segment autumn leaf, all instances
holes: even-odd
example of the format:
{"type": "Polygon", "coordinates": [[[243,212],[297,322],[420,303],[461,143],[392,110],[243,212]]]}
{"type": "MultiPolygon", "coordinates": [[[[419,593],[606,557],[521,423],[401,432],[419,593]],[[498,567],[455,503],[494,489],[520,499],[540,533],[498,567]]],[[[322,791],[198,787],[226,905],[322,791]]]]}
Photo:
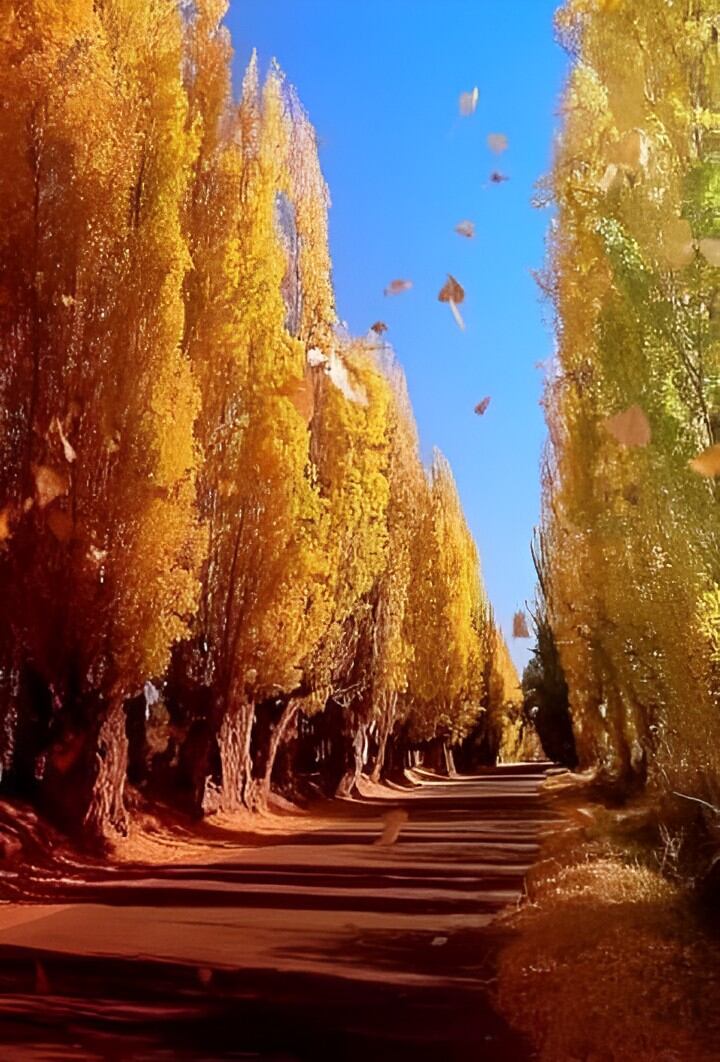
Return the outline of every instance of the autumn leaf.
{"type": "Polygon", "coordinates": [[[312,419],[314,412],[314,388],[311,378],[305,376],[301,380],[295,381],[287,387],[285,393],[295,408],[306,423],[309,424],[312,419]]]}
{"type": "Polygon", "coordinates": [[[11,537],[12,533],[10,524],[11,514],[11,508],[7,506],[0,510],[0,542],[5,542],[11,537]]]}
{"type": "Polygon", "coordinates": [[[67,493],[68,484],[65,478],[49,466],[40,465],[33,467],[38,505],[40,509],[44,509],[57,498],[67,493]]]}
{"type": "Polygon", "coordinates": [[[632,129],[612,146],[612,159],[616,164],[634,172],[647,165],[649,151],[648,140],[644,132],[638,129],[632,129]]]}
{"type": "Polygon", "coordinates": [[[51,425],[57,431],[61,441],[65,458],[69,463],[73,463],[77,458],[77,454],[64,433],[59,417],[55,417],[51,425]]]}
{"type": "Polygon", "coordinates": [[[616,163],[610,163],[606,168],[603,176],[598,185],[601,191],[606,194],[609,192],[615,183],[620,171],[616,163]]]}
{"type": "Polygon", "coordinates": [[[467,220],[463,220],[455,226],[455,232],[464,237],[470,239],[475,236],[475,224],[471,221],[467,220]]]}
{"type": "Polygon", "coordinates": [[[524,611],[518,611],[514,614],[513,621],[513,637],[517,639],[524,638],[529,638],[530,634],[525,613],[524,611]]]}
{"type": "Polygon", "coordinates": [[[388,331],[388,326],[382,321],[378,320],[371,325],[371,330],[375,332],[376,334],[381,335],[388,331]]]}
{"type": "Polygon", "coordinates": [[[627,447],[646,447],[651,440],[651,430],[649,422],[643,410],[636,404],[624,411],[606,419],[603,424],[607,432],[620,444],[627,447]]]}
{"type": "Polygon", "coordinates": [[[715,267],[720,267],[720,239],[716,238],[705,238],[700,241],[698,246],[701,254],[705,259],[707,263],[715,267]]]}
{"type": "Polygon", "coordinates": [[[384,295],[397,295],[412,289],[412,281],[405,279],[393,279],[390,283],[384,290],[384,295]]]}
{"type": "Polygon", "coordinates": [[[490,175],[490,179],[491,183],[496,184],[500,184],[509,181],[509,177],[506,175],[498,171],[493,171],[490,175]]]}
{"type": "Polygon", "coordinates": [[[394,809],[383,815],[384,829],[382,834],[374,843],[380,846],[390,846],[394,844],[398,838],[403,825],[408,819],[408,815],[407,811],[400,809],[394,809]]]}
{"type": "Polygon", "coordinates": [[[452,302],[458,305],[464,301],[465,295],[464,289],[452,275],[448,274],[448,279],[441,289],[438,295],[438,300],[442,302],[452,302]]]}
{"type": "Polygon", "coordinates": [[[69,513],[68,513],[56,507],[49,511],[47,519],[48,528],[57,540],[62,543],[66,543],[72,538],[73,532],[73,520],[69,513]]]}
{"type": "Polygon", "coordinates": [[[720,444],[714,444],[703,451],[694,458],[689,461],[689,467],[699,475],[710,478],[720,475],[720,444]]]}
{"type": "Polygon", "coordinates": [[[308,365],[312,368],[316,368],[325,365],[328,360],[327,356],[321,352],[318,348],[310,348],[307,353],[307,359],[308,365]]]}
{"type": "Polygon", "coordinates": [[[491,400],[490,396],[485,396],[475,407],[474,412],[478,415],[482,416],[486,411],[489,405],[491,400]]]}
{"type": "Polygon", "coordinates": [[[695,257],[695,252],[692,229],[689,222],[683,218],[672,218],[663,229],[662,236],[663,253],[666,260],[672,269],[680,269],[691,264],[695,257]]]}
{"type": "Polygon", "coordinates": [[[460,115],[464,117],[472,115],[476,109],[479,97],[479,91],[476,86],[469,92],[464,92],[460,94],[459,101],[459,107],[460,115]]]}
{"type": "Polygon", "coordinates": [[[509,143],[507,136],[501,133],[490,133],[487,138],[488,147],[496,154],[501,154],[508,149],[509,143]]]}

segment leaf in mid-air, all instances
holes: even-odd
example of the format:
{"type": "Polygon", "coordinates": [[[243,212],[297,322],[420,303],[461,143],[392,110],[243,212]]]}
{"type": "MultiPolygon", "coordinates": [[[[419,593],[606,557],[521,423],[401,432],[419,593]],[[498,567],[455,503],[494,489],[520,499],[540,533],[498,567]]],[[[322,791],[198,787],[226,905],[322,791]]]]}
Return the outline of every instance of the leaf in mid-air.
{"type": "Polygon", "coordinates": [[[490,396],[485,396],[475,407],[474,412],[478,415],[482,416],[486,411],[489,405],[491,400],[490,396]]]}
{"type": "Polygon", "coordinates": [[[470,239],[475,236],[475,224],[469,220],[463,220],[455,226],[455,232],[464,237],[470,239]]]}
{"type": "Polygon", "coordinates": [[[412,289],[412,281],[405,279],[393,279],[384,290],[384,295],[397,295],[412,289]]]}
{"type": "Polygon", "coordinates": [[[703,451],[694,458],[689,461],[689,466],[693,471],[702,476],[710,478],[720,475],[720,444],[714,444],[703,451]]]}
{"type": "Polygon", "coordinates": [[[459,107],[460,115],[465,117],[473,114],[476,109],[479,97],[479,90],[475,86],[471,91],[461,93],[459,100],[459,107]]]}
{"type": "Polygon", "coordinates": [[[457,305],[463,302],[465,295],[464,289],[452,275],[448,274],[448,279],[441,289],[438,295],[438,300],[442,302],[453,302],[457,305]]]}
{"type": "Polygon", "coordinates": [[[501,154],[508,149],[509,143],[508,138],[505,134],[499,133],[490,133],[487,138],[488,147],[496,154],[501,154]]]}
{"type": "Polygon", "coordinates": [[[627,447],[646,447],[651,440],[651,430],[649,422],[645,413],[638,405],[632,405],[627,409],[604,420],[604,426],[607,432],[620,444],[627,447]]]}

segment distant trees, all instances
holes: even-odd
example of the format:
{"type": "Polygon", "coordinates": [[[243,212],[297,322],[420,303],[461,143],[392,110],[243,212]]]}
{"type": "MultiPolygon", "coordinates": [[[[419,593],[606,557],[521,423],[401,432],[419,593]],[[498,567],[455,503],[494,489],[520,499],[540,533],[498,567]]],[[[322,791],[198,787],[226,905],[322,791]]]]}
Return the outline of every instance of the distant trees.
{"type": "Polygon", "coordinates": [[[411,746],[450,769],[447,748],[503,708],[508,690],[491,676],[512,670],[486,601],[477,558],[447,462],[438,455],[428,476],[418,455],[417,434],[401,371],[379,339],[352,340],[337,329],[327,236],[328,197],[309,120],[276,65],[262,82],[253,57],[238,101],[233,98],[224,0],[77,0],[61,5],[9,0],[0,17],[0,97],[13,104],[0,109],[0,639],[0,785],[41,802],[65,827],[99,840],[127,831],[128,736],[143,747],[133,753],[133,783],[196,812],[262,806],[268,799],[276,760],[284,746],[347,791],[365,771],[377,777],[403,763],[411,746]]]}
{"type": "Polygon", "coordinates": [[[559,33],[576,60],[565,95],[563,136],[557,151],[553,180],[558,216],[551,236],[549,286],[557,313],[558,357],[545,397],[551,437],[543,533],[548,559],[547,613],[567,685],[580,764],[600,764],[607,778],[625,790],[646,784],[718,803],[720,780],[720,705],[718,701],[718,494],[711,472],[705,479],[688,463],[718,440],[720,336],[717,325],[720,234],[720,114],[717,3],[706,0],[683,4],[652,0],[595,7],[584,0],[570,0],[558,15],[559,33]]]}

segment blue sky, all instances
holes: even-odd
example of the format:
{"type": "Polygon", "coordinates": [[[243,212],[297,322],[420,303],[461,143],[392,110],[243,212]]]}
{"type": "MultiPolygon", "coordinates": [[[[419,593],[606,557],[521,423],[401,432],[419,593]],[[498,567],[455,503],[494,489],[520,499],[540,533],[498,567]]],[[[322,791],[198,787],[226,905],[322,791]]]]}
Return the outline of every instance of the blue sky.
{"type": "Polygon", "coordinates": [[[532,598],[535,580],[528,545],[539,511],[539,462],[545,434],[540,406],[542,372],[535,367],[552,353],[549,317],[529,270],[542,267],[549,214],[531,207],[534,184],[549,169],[566,58],[552,38],[553,0],[284,0],[231,0],[227,23],[233,36],[238,80],[255,46],[264,70],[274,55],[295,86],[320,136],[322,166],[331,191],[330,233],[338,311],[354,333],[364,334],[372,322],[381,318],[407,375],[426,460],[437,445],[452,463],[468,520],[480,549],[487,588],[518,665],[525,666],[530,642],[513,643],[510,632],[513,611],[532,598]],[[466,288],[464,334],[436,296],[449,272],[466,288]],[[458,116],[458,95],[478,85],[480,95],[476,114],[466,119],[458,116]],[[392,278],[411,278],[413,291],[393,298],[382,294],[392,278]],[[508,135],[510,149],[498,159],[485,140],[492,131],[508,135]],[[464,218],[476,222],[477,238],[466,241],[453,228],[464,218]],[[475,404],[490,394],[491,405],[482,419],[473,413],[475,404]],[[499,186],[488,182],[493,169],[511,178],[499,186]]]}

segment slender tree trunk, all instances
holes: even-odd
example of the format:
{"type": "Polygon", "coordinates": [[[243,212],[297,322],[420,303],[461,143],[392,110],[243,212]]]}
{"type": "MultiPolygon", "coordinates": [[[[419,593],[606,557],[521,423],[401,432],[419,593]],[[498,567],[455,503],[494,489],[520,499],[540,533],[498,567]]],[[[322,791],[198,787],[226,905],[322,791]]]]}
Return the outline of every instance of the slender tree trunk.
{"type": "Polygon", "coordinates": [[[352,741],[352,759],[348,769],[341,779],[336,792],[336,796],[349,796],[356,788],[363,770],[367,749],[367,726],[359,722],[352,741]]]}
{"type": "Polygon", "coordinates": [[[271,790],[272,775],[278,751],[300,707],[300,700],[290,699],[284,708],[280,717],[272,730],[269,743],[267,758],[263,775],[256,788],[254,796],[254,802],[259,809],[266,808],[271,790]]]}
{"type": "Polygon", "coordinates": [[[254,704],[231,701],[224,713],[218,737],[222,776],[221,781],[220,808],[226,812],[250,807],[252,772],[252,764],[250,750],[255,711],[254,704]]]}
{"type": "Polygon", "coordinates": [[[126,835],[128,830],[128,818],[124,800],[124,795],[128,757],[128,746],[124,698],[118,694],[112,694],[109,708],[101,724],[97,739],[95,758],[96,771],[88,808],[84,820],[85,827],[94,839],[107,840],[115,834],[126,835]]]}
{"type": "Polygon", "coordinates": [[[384,708],[380,724],[377,753],[371,776],[372,782],[379,782],[384,769],[389,737],[395,724],[397,700],[397,690],[385,695],[384,702],[384,708]]]}

